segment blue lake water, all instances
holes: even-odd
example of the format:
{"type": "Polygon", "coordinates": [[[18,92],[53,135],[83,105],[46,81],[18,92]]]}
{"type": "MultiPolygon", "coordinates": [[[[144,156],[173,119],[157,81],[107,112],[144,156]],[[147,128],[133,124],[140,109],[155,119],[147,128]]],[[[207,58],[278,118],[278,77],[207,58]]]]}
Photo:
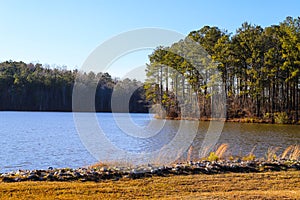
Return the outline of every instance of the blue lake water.
{"type": "MultiPolygon", "coordinates": [[[[73,117],[73,113],[53,112],[0,112],[0,172],[5,172],[20,169],[46,169],[49,167],[59,168],[68,167],[74,168],[86,166],[97,162],[97,159],[93,157],[85,147],[82,142],[76,128],[73,117]]],[[[269,147],[280,147],[280,151],[290,145],[300,144],[300,126],[289,125],[249,124],[231,123],[226,123],[217,144],[228,143],[230,153],[234,155],[249,153],[254,146],[256,146],[254,153],[259,157],[264,156],[269,147]]],[[[171,140],[175,136],[179,126],[180,121],[167,121],[157,135],[142,139],[133,137],[124,133],[115,122],[112,113],[97,113],[96,115],[100,125],[106,134],[106,138],[121,149],[131,152],[148,152],[161,148],[171,140]]],[[[130,114],[132,120],[137,126],[146,127],[151,120],[155,122],[153,127],[163,125],[157,121],[147,114],[130,114]]],[[[200,147],[210,122],[200,122],[198,133],[193,143],[194,149],[200,147]]],[[[113,158],[115,156],[113,152],[108,152],[109,156],[113,158]]],[[[127,117],[127,114],[118,114],[118,115],[127,117]]],[[[197,122],[188,122],[191,123],[199,123],[197,122]]]]}

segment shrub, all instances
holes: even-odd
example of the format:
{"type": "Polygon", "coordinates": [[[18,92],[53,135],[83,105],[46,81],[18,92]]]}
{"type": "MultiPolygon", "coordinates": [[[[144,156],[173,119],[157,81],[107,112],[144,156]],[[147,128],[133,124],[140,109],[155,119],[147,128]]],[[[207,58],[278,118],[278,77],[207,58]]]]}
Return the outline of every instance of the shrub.
{"type": "Polygon", "coordinates": [[[249,155],[242,158],[243,161],[251,161],[255,160],[256,156],[253,154],[249,154],[249,155]]]}
{"type": "Polygon", "coordinates": [[[282,124],[286,124],[290,121],[289,120],[288,116],[286,112],[278,112],[274,114],[274,117],[275,123],[282,124]]]}
{"type": "Polygon", "coordinates": [[[207,158],[208,161],[215,161],[219,160],[219,157],[214,153],[216,152],[211,152],[209,156],[207,158]]]}

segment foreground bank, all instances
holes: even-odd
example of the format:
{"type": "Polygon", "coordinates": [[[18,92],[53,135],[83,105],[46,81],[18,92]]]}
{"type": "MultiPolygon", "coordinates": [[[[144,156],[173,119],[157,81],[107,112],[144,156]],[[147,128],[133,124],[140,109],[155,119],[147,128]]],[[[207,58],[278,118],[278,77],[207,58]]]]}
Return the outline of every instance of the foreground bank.
{"type": "Polygon", "coordinates": [[[109,180],[103,181],[97,183],[93,182],[36,182],[32,181],[12,183],[0,183],[0,199],[143,199],[147,198],[162,199],[300,199],[300,180],[299,171],[287,171],[283,172],[244,173],[232,173],[209,175],[202,174],[196,175],[160,177],[156,177],[139,179],[132,179],[124,178],[120,181],[113,181],[109,180]]]}

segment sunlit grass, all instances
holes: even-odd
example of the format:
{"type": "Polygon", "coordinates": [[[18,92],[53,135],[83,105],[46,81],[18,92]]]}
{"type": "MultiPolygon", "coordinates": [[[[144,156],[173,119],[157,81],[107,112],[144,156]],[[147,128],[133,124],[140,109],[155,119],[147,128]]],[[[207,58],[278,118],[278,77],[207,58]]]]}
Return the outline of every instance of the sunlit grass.
{"type": "Polygon", "coordinates": [[[200,175],[175,176],[165,177],[154,177],[134,180],[125,178],[118,181],[103,181],[98,183],[92,182],[30,182],[8,183],[0,183],[0,198],[3,199],[144,199],[148,198],[159,199],[300,199],[300,180],[298,171],[290,171],[288,172],[279,172],[257,173],[240,174],[232,173],[227,174],[207,175],[202,174],[200,175]]]}

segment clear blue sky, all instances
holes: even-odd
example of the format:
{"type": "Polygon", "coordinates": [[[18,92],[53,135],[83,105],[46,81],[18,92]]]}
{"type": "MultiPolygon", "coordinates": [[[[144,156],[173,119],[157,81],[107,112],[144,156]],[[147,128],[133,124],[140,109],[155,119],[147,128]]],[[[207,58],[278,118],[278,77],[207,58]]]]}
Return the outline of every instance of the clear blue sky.
{"type": "MultiPolygon", "coordinates": [[[[262,0],[250,0],[246,1],[240,0],[220,0],[208,1],[200,0],[196,1],[162,0],[118,0],[97,1],[87,0],[0,0],[0,61],[11,60],[30,62],[33,61],[38,61],[43,64],[47,63],[50,64],[66,65],[71,69],[77,66],[79,68],[87,57],[99,44],[113,36],[125,31],[146,27],[156,27],[174,30],[181,33],[186,34],[193,30],[197,30],[205,25],[216,26],[234,33],[236,29],[245,21],[262,26],[267,26],[278,23],[284,20],[286,16],[296,17],[300,15],[300,1],[296,0],[274,1],[262,0]]],[[[135,65],[139,63],[128,63],[128,58],[126,61],[127,65],[135,65]]]]}

